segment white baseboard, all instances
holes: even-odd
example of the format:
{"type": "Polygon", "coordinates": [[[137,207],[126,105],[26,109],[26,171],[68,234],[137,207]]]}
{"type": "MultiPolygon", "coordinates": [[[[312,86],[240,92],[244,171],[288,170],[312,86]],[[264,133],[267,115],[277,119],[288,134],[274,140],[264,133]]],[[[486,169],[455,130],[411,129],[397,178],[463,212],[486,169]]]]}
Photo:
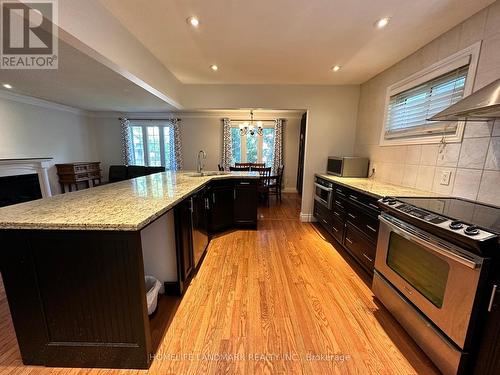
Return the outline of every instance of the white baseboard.
{"type": "Polygon", "coordinates": [[[300,215],[300,220],[303,222],[315,222],[317,221],[313,214],[306,214],[301,212],[300,215]]]}

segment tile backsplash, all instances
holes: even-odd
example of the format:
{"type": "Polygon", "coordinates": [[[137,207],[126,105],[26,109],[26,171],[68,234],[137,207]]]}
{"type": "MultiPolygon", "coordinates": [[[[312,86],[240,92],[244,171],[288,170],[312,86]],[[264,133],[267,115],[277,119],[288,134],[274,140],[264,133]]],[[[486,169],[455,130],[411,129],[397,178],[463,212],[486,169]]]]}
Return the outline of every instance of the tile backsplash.
{"type": "Polygon", "coordinates": [[[484,123],[467,123],[462,142],[443,145],[433,144],[401,146],[378,146],[383,121],[386,90],[388,86],[482,39],[481,52],[474,85],[475,91],[500,77],[500,0],[497,1],[390,68],[363,84],[361,90],[356,137],[355,154],[362,156],[368,156],[375,171],[374,178],[382,181],[426,190],[445,195],[450,195],[484,202],[500,206],[500,121],[484,123]],[[442,185],[443,173],[450,173],[449,184],[442,185]]]}

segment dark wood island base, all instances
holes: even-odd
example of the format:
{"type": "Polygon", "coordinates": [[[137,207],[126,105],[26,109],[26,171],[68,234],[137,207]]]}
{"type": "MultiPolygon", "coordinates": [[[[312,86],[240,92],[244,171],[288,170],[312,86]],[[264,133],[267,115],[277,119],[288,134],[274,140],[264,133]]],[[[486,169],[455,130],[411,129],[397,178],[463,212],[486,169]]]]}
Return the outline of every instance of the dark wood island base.
{"type": "MultiPolygon", "coordinates": [[[[157,277],[168,288],[182,295],[197,268],[186,274],[187,267],[184,262],[193,260],[192,243],[179,243],[179,235],[189,240],[189,224],[177,229],[174,212],[194,194],[204,193],[211,200],[207,207],[208,229],[228,228],[228,216],[217,213],[230,211],[226,205],[237,212],[232,227],[246,226],[257,227],[257,180],[248,179],[244,184],[247,216],[236,208],[241,178],[211,181],[192,191],[184,198],[175,202],[172,208],[137,230],[69,230],[0,228],[0,268],[22,358],[24,364],[60,367],[84,367],[148,369],[166,326],[171,319],[176,306],[175,299],[166,302],[160,297],[157,310],[152,317],[148,316],[146,295],[145,274],[162,275],[157,277]],[[234,189],[233,201],[217,201],[215,189],[234,189]],[[255,194],[255,207],[248,207],[248,196],[253,197],[252,189],[255,194]],[[223,220],[219,226],[214,220],[223,220]]],[[[111,184],[91,190],[98,193],[100,189],[110,189],[111,184]]],[[[154,175],[140,179],[155,181],[154,175]]],[[[129,180],[117,184],[132,184],[129,180]]]]}

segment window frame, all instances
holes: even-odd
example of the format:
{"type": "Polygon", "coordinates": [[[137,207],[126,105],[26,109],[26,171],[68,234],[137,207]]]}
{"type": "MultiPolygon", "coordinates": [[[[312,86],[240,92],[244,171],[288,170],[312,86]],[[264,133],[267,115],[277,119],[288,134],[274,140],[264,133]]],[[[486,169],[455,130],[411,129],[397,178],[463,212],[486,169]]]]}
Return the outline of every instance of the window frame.
{"type": "MultiPolygon", "coordinates": [[[[137,122],[130,120],[130,124],[128,125],[130,129],[130,134],[132,134],[132,127],[138,127],[142,128],[142,139],[144,154],[144,166],[149,167],[149,150],[147,136],[147,127],[159,127],[160,158],[160,166],[166,167],[166,170],[170,170],[170,165],[166,165],[165,148],[164,127],[172,127],[172,124],[166,122],[164,123],[156,121],[151,121],[151,123],[146,123],[141,121],[137,122]]],[[[173,133],[172,133],[170,141],[175,142],[173,138],[173,133]]],[[[137,165],[136,162],[134,159],[134,165],[137,165]]]]}
{"type": "Polygon", "coordinates": [[[470,95],[473,91],[479,57],[481,46],[481,40],[448,57],[443,59],[432,65],[406,78],[391,85],[387,88],[384,107],[384,115],[380,135],[379,146],[385,146],[423,144],[433,144],[443,142],[443,136],[446,143],[461,143],[465,127],[465,121],[458,121],[455,133],[442,135],[444,134],[427,135],[423,133],[405,137],[397,138],[385,138],[387,120],[389,113],[389,106],[391,97],[400,93],[414,88],[445,74],[449,73],[463,65],[467,58],[469,66],[464,91],[464,97],[470,95]]]}
{"type": "MultiPolygon", "coordinates": [[[[240,136],[240,152],[241,158],[240,163],[247,163],[247,135],[240,136]]],[[[263,154],[263,136],[257,135],[257,141],[258,139],[257,148],[257,163],[261,163],[263,154]]],[[[270,128],[275,129],[275,124],[263,124],[262,127],[265,128],[270,128]]],[[[239,129],[239,125],[231,124],[231,128],[235,128],[239,129]]]]}

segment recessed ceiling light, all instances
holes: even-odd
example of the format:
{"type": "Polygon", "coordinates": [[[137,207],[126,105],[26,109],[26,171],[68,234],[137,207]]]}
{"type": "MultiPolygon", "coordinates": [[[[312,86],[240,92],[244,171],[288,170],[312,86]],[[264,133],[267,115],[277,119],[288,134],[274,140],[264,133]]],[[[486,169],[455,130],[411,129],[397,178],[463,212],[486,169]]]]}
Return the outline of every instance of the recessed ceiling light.
{"type": "Polygon", "coordinates": [[[194,27],[198,27],[200,22],[198,18],[194,16],[190,16],[192,17],[188,17],[186,21],[187,21],[187,23],[194,27]]]}
{"type": "Polygon", "coordinates": [[[341,66],[337,65],[336,65],[330,69],[333,70],[331,71],[338,72],[341,68],[341,66]]]}
{"type": "Polygon", "coordinates": [[[12,89],[13,87],[9,84],[5,83],[4,85],[3,83],[3,87],[8,89],[12,89]]]}
{"type": "Polygon", "coordinates": [[[216,71],[218,70],[218,66],[214,64],[213,63],[210,67],[211,70],[216,71]]]}
{"type": "Polygon", "coordinates": [[[377,28],[381,29],[388,25],[389,21],[390,21],[390,17],[385,17],[380,19],[379,19],[375,24],[377,28]]]}

